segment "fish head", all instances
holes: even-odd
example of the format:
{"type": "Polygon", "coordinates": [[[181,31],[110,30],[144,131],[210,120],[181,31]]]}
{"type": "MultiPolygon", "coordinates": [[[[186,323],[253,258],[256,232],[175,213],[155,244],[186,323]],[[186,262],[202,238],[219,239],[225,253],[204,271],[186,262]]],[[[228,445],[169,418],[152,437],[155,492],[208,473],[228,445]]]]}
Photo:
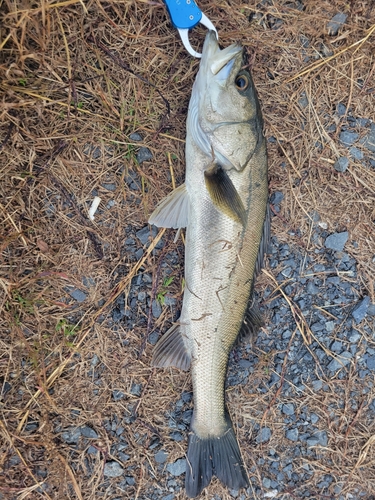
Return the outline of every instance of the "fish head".
{"type": "Polygon", "coordinates": [[[211,31],[207,34],[203,49],[200,68],[195,81],[189,108],[188,129],[192,134],[197,145],[208,155],[227,169],[235,168],[240,171],[245,167],[263,137],[263,125],[261,113],[256,91],[248,67],[244,50],[240,45],[234,44],[221,50],[216,39],[215,33],[211,31]]]}

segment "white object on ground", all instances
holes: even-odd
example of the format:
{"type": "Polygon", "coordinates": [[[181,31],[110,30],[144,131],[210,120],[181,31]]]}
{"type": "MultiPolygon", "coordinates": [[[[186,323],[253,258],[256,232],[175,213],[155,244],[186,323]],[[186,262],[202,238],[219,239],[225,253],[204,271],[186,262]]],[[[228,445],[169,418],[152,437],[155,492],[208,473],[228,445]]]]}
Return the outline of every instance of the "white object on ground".
{"type": "Polygon", "coordinates": [[[93,201],[91,206],[89,210],[89,218],[92,222],[94,219],[94,215],[96,212],[101,201],[101,198],[97,196],[96,196],[93,201]]]}

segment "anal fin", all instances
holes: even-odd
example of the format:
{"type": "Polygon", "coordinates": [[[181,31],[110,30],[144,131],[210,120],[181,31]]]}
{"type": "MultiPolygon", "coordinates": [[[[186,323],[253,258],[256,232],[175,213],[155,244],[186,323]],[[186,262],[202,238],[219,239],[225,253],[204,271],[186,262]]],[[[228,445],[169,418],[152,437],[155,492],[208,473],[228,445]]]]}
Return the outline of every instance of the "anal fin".
{"type": "Polygon", "coordinates": [[[189,369],[191,361],[191,354],[184,340],[180,325],[179,324],[175,324],[163,335],[156,345],[155,348],[152,359],[152,366],[163,368],[172,366],[186,371],[189,369]]]}

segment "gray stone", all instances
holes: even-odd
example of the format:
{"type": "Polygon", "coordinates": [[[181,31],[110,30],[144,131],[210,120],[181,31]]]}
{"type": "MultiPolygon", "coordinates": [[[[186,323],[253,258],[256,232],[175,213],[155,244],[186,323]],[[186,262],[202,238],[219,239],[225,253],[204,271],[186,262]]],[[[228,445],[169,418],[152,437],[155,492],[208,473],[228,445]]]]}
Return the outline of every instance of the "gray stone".
{"type": "Polygon", "coordinates": [[[357,324],[361,322],[366,316],[367,312],[370,302],[370,298],[369,296],[365,296],[362,300],[355,308],[352,313],[352,315],[357,324]]]}
{"type": "Polygon", "coordinates": [[[162,500],[173,500],[175,498],[175,494],[173,493],[171,493],[167,495],[163,497],[162,496],[162,500]]]}
{"type": "Polygon", "coordinates": [[[289,416],[294,415],[295,411],[294,406],[292,403],[286,403],[288,404],[283,404],[282,409],[282,413],[289,416]]]}
{"type": "Polygon", "coordinates": [[[142,291],[138,293],[138,300],[141,302],[145,301],[147,294],[146,296],[146,292],[142,291]]]}
{"type": "Polygon", "coordinates": [[[340,369],[349,364],[352,357],[351,353],[347,351],[343,351],[340,355],[338,355],[329,363],[327,367],[330,371],[335,372],[340,369]]]}
{"type": "Polygon", "coordinates": [[[150,228],[148,225],[136,232],[136,237],[138,238],[142,245],[146,246],[150,243],[151,239],[155,238],[157,234],[157,228],[153,226],[150,228]]]}
{"type": "Polygon", "coordinates": [[[124,470],[118,462],[114,461],[110,461],[105,464],[103,474],[107,477],[112,477],[114,478],[122,476],[124,472],[124,470]]]}
{"type": "Polygon", "coordinates": [[[375,370],[375,355],[367,355],[366,358],[366,362],[367,368],[371,370],[375,370]]]}
{"type": "Polygon", "coordinates": [[[81,429],[79,428],[70,428],[65,430],[65,431],[61,433],[61,438],[68,444],[77,444],[81,435],[81,429]]]}
{"type": "Polygon", "coordinates": [[[155,455],[155,461],[158,463],[162,463],[166,462],[166,461],[168,457],[168,453],[164,450],[159,450],[155,455]]]}
{"type": "Polygon", "coordinates": [[[326,331],[330,333],[334,331],[335,325],[334,321],[328,321],[327,323],[326,321],[325,327],[326,331]]]}
{"type": "Polygon", "coordinates": [[[343,156],[344,157],[341,157],[334,163],[334,167],[336,171],[341,172],[345,172],[347,169],[349,165],[349,160],[347,157],[343,156]]]}
{"type": "Polygon", "coordinates": [[[371,125],[369,134],[360,141],[369,151],[374,152],[375,152],[375,123],[372,123],[371,125]]]}
{"type": "Polygon", "coordinates": [[[361,337],[360,333],[354,330],[353,331],[349,337],[349,339],[348,340],[353,343],[354,343],[358,342],[361,337]]]}
{"type": "Polygon", "coordinates": [[[280,204],[283,199],[284,199],[284,195],[283,193],[279,191],[275,191],[271,196],[270,201],[271,204],[276,205],[280,204]]]}
{"type": "Polygon", "coordinates": [[[312,424],[316,424],[320,418],[317,414],[313,413],[311,413],[310,418],[312,424]]]}
{"type": "Polygon", "coordinates": [[[325,241],[325,246],[327,249],[331,249],[337,251],[342,251],[346,242],[347,242],[349,236],[347,231],[343,231],[345,232],[338,233],[334,233],[328,236],[325,241]]]}
{"type": "Polygon", "coordinates": [[[325,431],[318,431],[314,433],[315,434],[311,437],[319,439],[318,440],[318,444],[322,446],[326,447],[328,443],[328,439],[327,432],[325,431]]]}
{"type": "Polygon", "coordinates": [[[126,476],[126,481],[128,485],[133,486],[135,485],[135,478],[132,476],[126,476]]]}
{"type": "Polygon", "coordinates": [[[122,391],[118,390],[113,390],[112,395],[114,401],[118,401],[124,398],[125,396],[125,395],[122,391]]]}
{"type": "Polygon", "coordinates": [[[152,305],[152,313],[155,318],[159,318],[162,312],[162,308],[158,301],[157,300],[153,300],[152,305]]]}
{"type": "Polygon", "coordinates": [[[327,23],[327,27],[328,33],[329,35],[333,36],[337,35],[339,30],[343,25],[346,22],[347,16],[346,14],[339,12],[327,23]]]}
{"type": "Polygon", "coordinates": [[[136,156],[137,162],[140,164],[144,162],[144,161],[148,161],[152,159],[153,157],[152,153],[149,149],[145,147],[141,147],[138,152],[136,156]]]}
{"type": "Polygon", "coordinates": [[[116,184],[112,183],[104,183],[103,182],[102,187],[110,191],[115,191],[116,189],[116,184]]]}
{"type": "Polygon", "coordinates": [[[176,462],[168,464],[167,467],[168,472],[169,472],[174,476],[179,476],[184,473],[186,472],[186,459],[181,458],[176,461],[176,462]]]}
{"type": "Polygon", "coordinates": [[[334,341],[331,345],[330,349],[334,352],[340,353],[342,351],[343,347],[343,343],[340,341],[334,341]]]}
{"type": "Polygon", "coordinates": [[[143,140],[143,138],[139,133],[135,132],[134,132],[129,135],[129,139],[133,141],[138,142],[143,140]]]}
{"type": "Polygon", "coordinates": [[[87,450],[87,453],[91,455],[97,455],[99,452],[99,450],[93,446],[89,446],[87,450]]]}
{"type": "Polygon", "coordinates": [[[269,479],[270,478],[264,477],[262,481],[264,487],[268,489],[271,487],[271,480],[269,479]]]}
{"type": "Polygon", "coordinates": [[[84,426],[80,428],[82,436],[83,436],[90,439],[96,439],[99,437],[96,431],[90,427],[88,426],[84,426]]]}
{"type": "Polygon", "coordinates": [[[338,103],[337,106],[337,113],[339,117],[340,115],[340,117],[345,115],[346,111],[346,106],[342,103],[338,103]]]}
{"type": "Polygon", "coordinates": [[[80,303],[82,302],[87,298],[87,294],[82,291],[79,289],[76,288],[70,291],[69,290],[69,295],[78,302],[80,303]]]}
{"type": "Polygon", "coordinates": [[[256,441],[258,444],[266,442],[270,439],[272,434],[270,428],[266,427],[262,427],[259,432],[256,438],[256,441]]]}
{"type": "Polygon", "coordinates": [[[351,155],[354,159],[361,160],[365,157],[364,156],[363,152],[354,146],[350,148],[349,151],[351,155]]]}
{"type": "Polygon", "coordinates": [[[345,146],[351,146],[358,140],[359,136],[359,134],[355,132],[348,131],[344,131],[340,133],[339,138],[341,143],[345,146]]]}
{"type": "Polygon", "coordinates": [[[140,395],[141,397],[142,389],[142,384],[132,383],[132,385],[130,391],[131,394],[139,397],[140,395]]]}
{"type": "Polygon", "coordinates": [[[285,435],[287,439],[288,439],[291,441],[296,442],[298,441],[299,433],[298,429],[296,428],[291,429],[287,430],[285,435]]]}

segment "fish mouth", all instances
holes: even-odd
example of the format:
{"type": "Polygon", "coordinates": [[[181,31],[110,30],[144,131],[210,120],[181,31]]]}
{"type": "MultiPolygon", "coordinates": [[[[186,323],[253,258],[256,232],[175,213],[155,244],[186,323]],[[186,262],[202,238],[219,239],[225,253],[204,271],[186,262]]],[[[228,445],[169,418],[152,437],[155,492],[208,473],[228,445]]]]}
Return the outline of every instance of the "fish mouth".
{"type": "Polygon", "coordinates": [[[225,71],[226,75],[222,75],[224,80],[229,74],[235,58],[243,50],[241,46],[237,44],[233,44],[222,50],[220,48],[214,31],[209,31],[206,37],[203,48],[201,65],[204,66],[211,71],[212,75],[217,76],[221,70],[227,67],[228,63],[232,62],[228,71],[225,71]]]}

